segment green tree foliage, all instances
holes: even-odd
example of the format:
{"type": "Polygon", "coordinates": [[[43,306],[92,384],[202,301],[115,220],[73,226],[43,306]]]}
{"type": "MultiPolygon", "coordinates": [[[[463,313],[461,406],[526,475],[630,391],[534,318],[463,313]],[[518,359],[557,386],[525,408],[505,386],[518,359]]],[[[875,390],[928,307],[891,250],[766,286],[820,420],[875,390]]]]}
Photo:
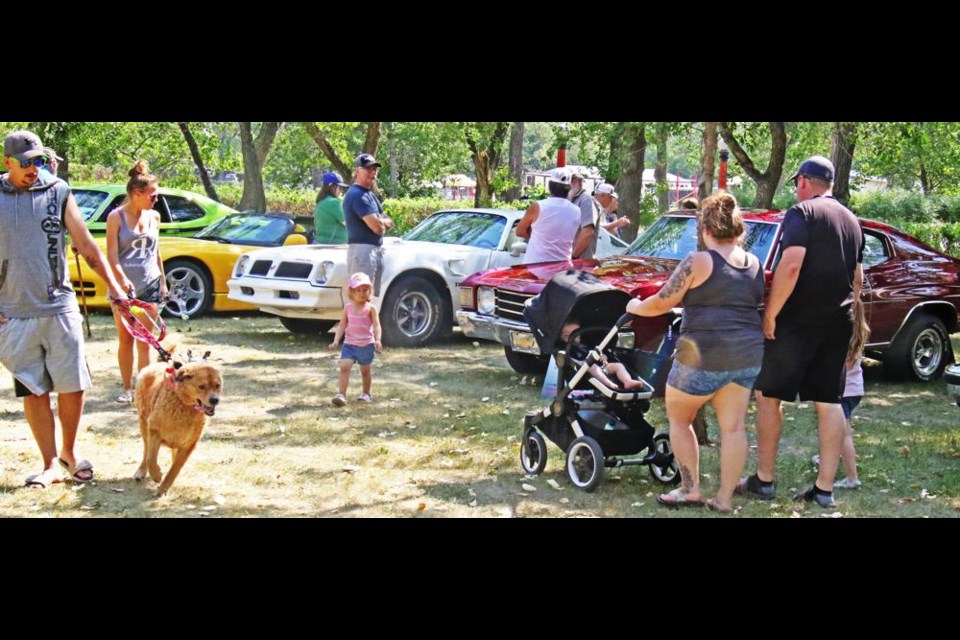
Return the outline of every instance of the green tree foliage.
{"type": "Polygon", "coordinates": [[[925,194],[934,193],[960,194],[960,122],[887,122],[883,123],[864,123],[860,144],[862,151],[859,169],[863,174],[886,177],[891,187],[917,188],[925,194]]]}

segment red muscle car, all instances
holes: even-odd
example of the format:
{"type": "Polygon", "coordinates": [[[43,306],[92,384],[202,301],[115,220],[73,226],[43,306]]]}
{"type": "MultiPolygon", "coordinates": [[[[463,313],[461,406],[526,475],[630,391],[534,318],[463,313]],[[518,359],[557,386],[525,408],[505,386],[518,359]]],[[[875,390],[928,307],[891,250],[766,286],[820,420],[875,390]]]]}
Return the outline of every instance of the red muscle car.
{"type": "MultiPolygon", "coordinates": [[[[883,361],[889,377],[896,379],[912,378],[924,381],[937,379],[954,359],[948,335],[958,330],[958,306],[960,302],[960,261],[930,247],[915,238],[887,224],[870,220],[860,219],[865,236],[863,298],[871,333],[866,355],[883,361]]],[[[502,342],[509,365],[519,372],[539,372],[546,366],[547,356],[541,354],[522,315],[525,301],[536,295],[556,272],[572,268],[587,271],[641,299],[657,293],[682,258],[697,249],[696,218],[689,212],[673,212],[658,219],[622,255],[602,260],[585,260],[523,265],[477,273],[463,281],[457,320],[467,336],[502,342]]],[[[779,245],[783,211],[744,212],[746,249],[757,256],[765,267],[768,286],[780,257],[779,245]]],[[[668,322],[664,317],[657,319],[637,319],[633,324],[637,347],[650,347],[660,340],[668,322]]]]}

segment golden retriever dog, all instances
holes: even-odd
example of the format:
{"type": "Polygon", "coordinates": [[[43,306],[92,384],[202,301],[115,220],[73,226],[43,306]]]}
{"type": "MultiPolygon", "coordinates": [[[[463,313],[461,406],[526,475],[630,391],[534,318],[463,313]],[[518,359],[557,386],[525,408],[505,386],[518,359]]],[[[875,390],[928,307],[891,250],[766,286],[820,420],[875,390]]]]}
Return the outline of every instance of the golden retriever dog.
{"type": "Polygon", "coordinates": [[[222,389],[222,376],[217,366],[204,361],[186,363],[174,373],[168,373],[168,365],[161,363],[152,364],[139,373],[135,396],[144,448],[142,462],[133,477],[138,481],[144,479],[148,473],[155,482],[163,480],[157,491],[158,496],[164,495],[173,483],[201,437],[208,416],[213,416],[219,403],[222,389]],[[164,478],[157,460],[161,444],[172,448],[172,464],[164,478]]]}

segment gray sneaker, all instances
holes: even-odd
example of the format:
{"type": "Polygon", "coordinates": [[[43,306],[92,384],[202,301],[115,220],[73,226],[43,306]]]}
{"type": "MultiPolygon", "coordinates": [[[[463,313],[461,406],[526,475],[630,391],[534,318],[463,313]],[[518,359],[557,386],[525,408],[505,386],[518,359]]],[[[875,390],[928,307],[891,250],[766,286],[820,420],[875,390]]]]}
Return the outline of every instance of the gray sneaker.
{"type": "Polygon", "coordinates": [[[742,478],[735,488],[735,493],[763,500],[772,500],[775,496],[775,486],[773,483],[767,484],[762,483],[756,474],[746,478],[742,478]]]}
{"type": "Polygon", "coordinates": [[[794,501],[815,502],[822,508],[836,508],[837,504],[834,500],[832,495],[825,495],[818,493],[815,486],[806,491],[798,493],[794,497],[794,501]]]}

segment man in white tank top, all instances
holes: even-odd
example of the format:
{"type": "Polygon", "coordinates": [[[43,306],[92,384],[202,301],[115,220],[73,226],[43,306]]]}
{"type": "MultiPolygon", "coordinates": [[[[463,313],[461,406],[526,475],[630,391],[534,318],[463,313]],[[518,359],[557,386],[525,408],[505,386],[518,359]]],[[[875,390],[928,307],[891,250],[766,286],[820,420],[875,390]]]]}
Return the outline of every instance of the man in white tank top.
{"type": "Polygon", "coordinates": [[[567,261],[571,259],[574,241],[580,226],[580,209],[567,199],[571,181],[571,172],[566,168],[558,168],[553,170],[547,184],[550,197],[533,204],[526,211],[517,228],[517,236],[529,239],[525,256],[524,263],[567,261]]]}

